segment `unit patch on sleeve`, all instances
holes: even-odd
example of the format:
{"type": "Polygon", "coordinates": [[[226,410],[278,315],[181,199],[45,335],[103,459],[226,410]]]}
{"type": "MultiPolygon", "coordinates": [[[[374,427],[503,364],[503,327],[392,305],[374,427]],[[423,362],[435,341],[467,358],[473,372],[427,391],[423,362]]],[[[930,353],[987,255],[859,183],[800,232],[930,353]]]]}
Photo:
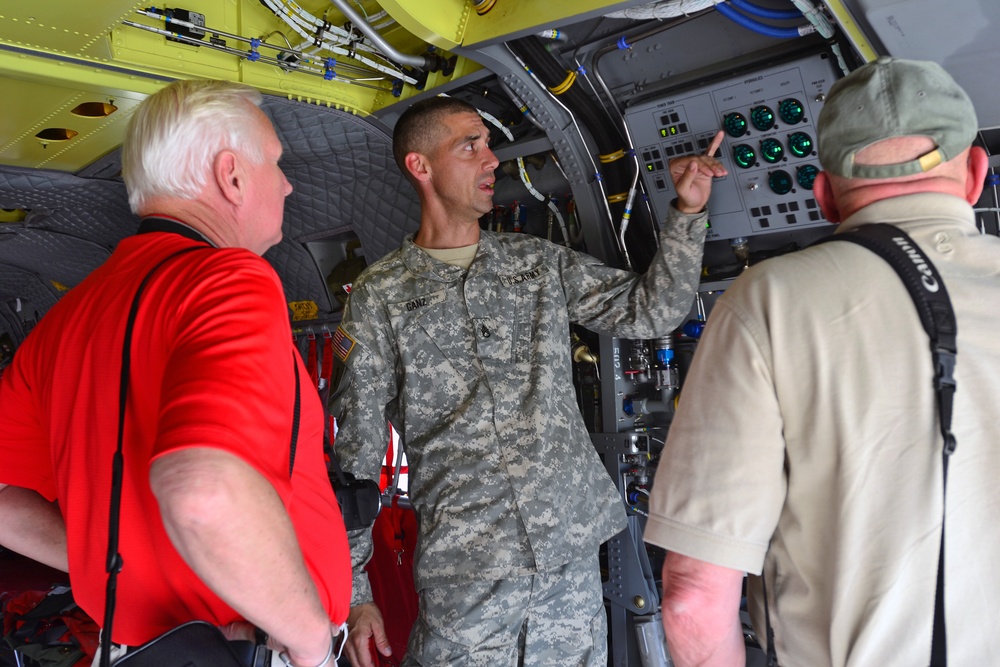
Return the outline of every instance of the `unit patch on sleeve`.
{"type": "Polygon", "coordinates": [[[342,363],[346,363],[348,358],[356,346],[356,341],[338,326],[333,336],[332,342],[333,350],[342,363]]]}

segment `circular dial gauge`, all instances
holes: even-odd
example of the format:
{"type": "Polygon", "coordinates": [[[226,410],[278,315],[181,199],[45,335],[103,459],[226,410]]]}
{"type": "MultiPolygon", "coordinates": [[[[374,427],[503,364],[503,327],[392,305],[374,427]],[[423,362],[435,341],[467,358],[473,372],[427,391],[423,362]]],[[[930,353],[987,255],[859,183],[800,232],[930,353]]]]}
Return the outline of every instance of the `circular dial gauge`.
{"type": "Polygon", "coordinates": [[[735,138],[743,136],[747,132],[748,128],[747,119],[740,113],[734,112],[727,114],[724,118],[724,127],[726,131],[730,136],[735,138]]]}
{"type": "Polygon", "coordinates": [[[750,113],[751,117],[751,121],[755,128],[761,131],[765,131],[770,129],[774,126],[775,120],[775,115],[772,109],[764,104],[753,108],[750,113]]]}
{"type": "Polygon", "coordinates": [[[813,150],[813,141],[810,135],[803,132],[795,132],[788,136],[788,144],[789,150],[795,157],[804,157],[811,154],[813,150]]]}
{"type": "Polygon", "coordinates": [[[736,164],[740,167],[745,169],[753,166],[756,161],[756,153],[751,145],[743,144],[733,147],[733,157],[736,164]]]}
{"type": "Polygon", "coordinates": [[[771,190],[780,195],[788,194],[791,190],[793,186],[793,182],[790,174],[784,170],[776,170],[769,173],[768,183],[771,190]]]}
{"type": "Polygon", "coordinates": [[[815,166],[810,164],[799,167],[796,172],[796,180],[804,189],[812,190],[816,176],[819,172],[819,169],[815,166]]]}
{"type": "Polygon", "coordinates": [[[778,112],[781,119],[786,123],[791,125],[801,122],[804,117],[805,110],[803,105],[799,100],[792,98],[788,98],[779,102],[779,108],[778,112]]]}
{"type": "Polygon", "coordinates": [[[760,146],[761,157],[766,161],[770,163],[777,163],[784,155],[784,149],[781,143],[776,139],[772,138],[768,138],[761,141],[760,146]]]}

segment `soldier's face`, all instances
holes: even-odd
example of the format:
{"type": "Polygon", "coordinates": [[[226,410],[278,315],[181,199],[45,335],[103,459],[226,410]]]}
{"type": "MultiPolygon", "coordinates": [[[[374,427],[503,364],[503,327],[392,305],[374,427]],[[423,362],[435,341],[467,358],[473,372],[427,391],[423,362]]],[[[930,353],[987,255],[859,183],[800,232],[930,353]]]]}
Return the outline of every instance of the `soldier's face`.
{"type": "Polygon", "coordinates": [[[430,169],[430,183],[432,191],[451,214],[476,219],[490,211],[493,206],[494,171],[498,165],[498,160],[489,147],[489,133],[478,114],[461,112],[446,116],[441,139],[427,157],[430,169]]]}

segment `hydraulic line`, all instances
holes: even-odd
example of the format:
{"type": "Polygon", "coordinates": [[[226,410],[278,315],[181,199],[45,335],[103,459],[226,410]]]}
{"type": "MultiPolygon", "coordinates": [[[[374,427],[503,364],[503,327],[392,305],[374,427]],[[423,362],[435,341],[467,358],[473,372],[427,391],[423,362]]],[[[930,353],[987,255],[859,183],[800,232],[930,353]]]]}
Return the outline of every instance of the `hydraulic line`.
{"type": "MultiPolygon", "coordinates": [[[[595,176],[595,183],[600,193],[600,201],[606,211],[608,223],[612,223],[612,231],[614,231],[612,220],[613,216],[606,194],[606,187],[601,173],[589,152],[585,151],[595,176]]],[[[529,66],[521,55],[509,43],[504,45],[518,63],[530,74],[541,87],[547,89],[545,84],[529,66]]],[[[574,114],[557,96],[551,95],[552,100],[564,110],[569,117],[580,138],[582,144],[586,149],[587,143],[574,114]]],[[[631,264],[626,247],[620,245],[619,249],[627,266],[631,269],[631,264]]],[[[526,38],[520,42],[531,43],[534,38],[526,38]]],[[[613,237],[618,241],[617,233],[613,237]]]]}
{"type": "Polygon", "coordinates": [[[364,45],[351,40],[351,34],[324,21],[318,19],[304,10],[296,3],[291,0],[261,0],[271,11],[306,40],[318,46],[337,54],[351,57],[379,72],[389,74],[411,84],[416,84],[416,79],[402,72],[399,68],[387,66],[374,61],[358,52],[360,50],[373,50],[370,46],[364,45]],[[336,42],[327,41],[324,37],[329,32],[352,45],[348,50],[336,42]],[[286,4],[289,11],[285,9],[286,4]]]}
{"type": "Polygon", "coordinates": [[[327,41],[323,37],[328,33],[334,36],[338,44],[352,44],[352,35],[348,31],[317,18],[304,10],[297,4],[288,0],[261,0],[268,8],[303,37],[319,47],[327,41]],[[284,6],[287,2],[289,12],[284,11],[284,6]]]}
{"type": "Polygon", "coordinates": [[[369,24],[376,30],[384,30],[393,26],[397,24],[396,20],[390,16],[378,21],[369,21],[369,24]]]}
{"type": "MultiPolygon", "coordinates": [[[[639,189],[641,185],[639,178],[641,167],[631,134],[624,117],[614,104],[617,115],[617,120],[626,139],[626,149],[621,149],[607,156],[602,156],[601,162],[611,161],[612,156],[631,157],[633,174],[632,181],[629,191],[634,196],[629,199],[622,217],[619,234],[621,246],[625,243],[624,231],[628,226],[635,192],[641,194],[650,223],[653,228],[653,235],[654,242],[659,248],[659,236],[656,231],[655,217],[647,197],[639,189]]],[[[600,100],[600,95],[588,76],[586,80],[596,99],[600,100]]],[[[599,82],[613,102],[613,98],[602,80],[597,76],[599,82]]],[[[615,118],[611,116],[610,110],[602,104],[610,119],[615,123],[615,118]]],[[[579,60],[575,60],[576,65],[580,66],[579,60]]],[[[596,67],[593,71],[596,77],[596,67]]]]}
{"type": "Polygon", "coordinates": [[[535,34],[540,38],[555,41],[566,42],[569,36],[564,32],[553,29],[545,30],[535,34]]]}
{"type": "MultiPolygon", "coordinates": [[[[576,222],[576,215],[571,211],[574,207],[570,201],[566,203],[566,215],[570,222],[564,221],[558,206],[554,206],[550,198],[546,204],[554,213],[557,217],[568,247],[576,246],[583,242],[583,230],[576,222]]],[[[507,84],[501,81],[501,86],[524,117],[528,119],[533,125],[544,132],[545,129],[528,107],[510,88],[507,84]]],[[[524,169],[524,158],[518,158],[518,171],[521,176],[521,180],[531,191],[530,180],[526,181],[527,173],[524,169]]],[[[563,178],[570,180],[554,153],[549,152],[549,156],[563,178]]],[[[532,193],[537,199],[544,199],[542,195],[536,191],[532,193]]],[[[508,134],[508,138],[513,142],[513,138],[510,134],[510,130],[504,129],[508,134]]]]}
{"type": "MultiPolygon", "coordinates": [[[[308,58],[305,58],[303,52],[292,47],[287,37],[280,31],[276,30],[261,38],[250,38],[200,25],[150,10],[136,9],[137,14],[164,21],[166,25],[175,25],[192,30],[209,33],[214,37],[223,37],[251,45],[252,52],[260,47],[265,47],[311,62],[308,58]],[[280,34],[288,46],[287,49],[267,43],[265,40],[275,34],[280,34]]],[[[167,31],[154,31],[175,38],[187,38],[187,42],[202,46],[221,46],[210,41],[206,42],[167,31]]],[[[370,74],[370,69],[346,63],[341,65],[342,69],[352,70],[359,73],[370,74]]],[[[125,21],[127,25],[148,30],[148,26],[125,21]]],[[[241,54],[238,50],[229,49],[230,52],[241,54]]],[[[287,63],[279,58],[281,65],[287,63]]]]}
{"type": "Polygon", "coordinates": [[[713,7],[726,17],[744,27],[769,37],[782,38],[792,38],[804,36],[818,30],[823,33],[817,22],[821,20],[807,14],[808,9],[804,9],[798,0],[793,0],[798,10],[774,10],[756,5],[747,0],[666,0],[606,14],[610,18],[649,19],[661,19],[687,16],[713,7]],[[811,22],[795,28],[783,28],[766,24],[744,15],[734,9],[735,6],[750,14],[763,18],[783,20],[796,19],[804,16],[811,22]]]}
{"type": "MultiPolygon", "coordinates": [[[[588,128],[596,144],[598,154],[610,154],[623,148],[624,139],[605,122],[599,112],[595,111],[592,101],[580,87],[567,83],[570,79],[567,72],[535,37],[531,36],[511,43],[510,47],[520,59],[528,65],[529,69],[550,92],[558,89],[561,93],[553,98],[565,102],[564,106],[573,118],[579,117],[583,125],[588,128]]],[[[602,171],[603,186],[612,193],[625,191],[621,168],[612,164],[602,171]]],[[[630,270],[633,265],[627,246],[621,242],[622,237],[614,225],[615,216],[611,213],[610,202],[606,202],[610,222],[626,265],[630,270]]],[[[656,246],[644,238],[639,247],[656,246]]],[[[653,254],[648,252],[649,256],[642,258],[648,262],[653,254]]]]}
{"type": "MultiPolygon", "coordinates": [[[[571,238],[566,223],[553,198],[547,197],[541,193],[532,185],[526,169],[523,157],[517,157],[516,161],[518,166],[519,174],[521,180],[530,194],[540,201],[544,202],[550,213],[558,222],[564,241],[565,247],[571,247],[571,238]]],[[[551,225],[550,223],[549,236],[551,242],[551,225]]]]}
{"type": "MultiPolygon", "coordinates": [[[[791,0],[796,7],[808,21],[815,26],[816,30],[823,38],[827,40],[840,68],[844,75],[850,74],[850,70],[845,61],[839,44],[834,41],[835,29],[833,24],[822,11],[813,4],[812,0],[791,0]]],[[[871,59],[875,59],[873,53],[871,59]]],[[[863,57],[867,56],[862,52],[863,57]]]]}
{"type": "Polygon", "coordinates": [[[802,18],[802,13],[799,9],[783,10],[766,8],[752,3],[748,0],[728,0],[734,7],[751,15],[756,17],[776,20],[794,20],[802,18]]]}
{"type": "MultiPolygon", "coordinates": [[[[631,155],[633,167],[633,178],[630,192],[642,186],[638,176],[641,172],[641,165],[634,148],[635,144],[621,109],[600,74],[599,67],[600,59],[609,53],[619,50],[630,48],[629,41],[633,43],[679,26],[709,12],[714,4],[711,0],[700,0],[694,3],[686,1],[672,3],[675,7],[685,5],[688,10],[701,12],[682,16],[671,21],[657,24],[651,29],[646,29],[627,37],[623,37],[616,42],[596,50],[592,58],[592,65],[585,78],[595,98],[599,100],[603,98],[593,82],[596,82],[606,99],[601,105],[611,120],[619,126],[626,140],[627,152],[631,155]]],[[[652,229],[655,246],[659,247],[659,237],[656,231],[655,217],[648,199],[644,194],[642,199],[652,229]]],[[[579,68],[580,62],[575,59],[575,63],[579,68]]]]}
{"type": "MultiPolygon", "coordinates": [[[[123,24],[174,39],[182,43],[216,50],[253,61],[277,66],[287,70],[297,71],[322,77],[329,80],[336,80],[345,83],[383,91],[387,90],[387,86],[368,83],[371,81],[384,80],[384,76],[364,79],[337,75],[333,68],[339,67],[334,59],[328,59],[326,68],[314,67],[310,59],[303,59],[294,63],[287,62],[274,57],[262,55],[253,49],[249,52],[210,42],[205,42],[174,32],[125,20],[123,24]]],[[[341,64],[339,68],[352,69],[369,74],[371,70],[364,70],[356,66],[341,64]]],[[[283,52],[288,52],[287,50],[271,46],[283,52]]]]}
{"type": "Polygon", "coordinates": [[[808,23],[795,27],[779,27],[760,22],[739,12],[727,2],[717,4],[715,8],[722,15],[741,26],[768,37],[786,39],[802,37],[816,31],[814,24],[808,23]]]}
{"type": "Polygon", "coordinates": [[[283,32],[279,30],[274,30],[269,33],[265,35],[260,38],[262,45],[267,43],[266,42],[269,38],[276,34],[282,37],[288,47],[289,52],[294,52],[294,48],[291,43],[283,32]]]}
{"type": "Polygon", "coordinates": [[[725,0],[669,0],[662,2],[653,2],[623,10],[608,13],[603,16],[609,18],[624,18],[640,20],[659,20],[687,16],[710,8],[725,0]]]}
{"type": "Polygon", "coordinates": [[[653,27],[621,38],[615,42],[596,50],[592,57],[590,72],[605,94],[611,106],[618,114],[618,121],[624,125],[624,118],[614,97],[601,77],[599,70],[599,63],[602,58],[609,53],[630,48],[632,44],[677,27],[708,13],[717,2],[710,0],[699,0],[695,2],[672,3],[676,5],[698,5],[700,9],[690,11],[698,13],[679,14],[672,15],[676,19],[665,23],[657,23],[653,27]]]}
{"type": "Polygon", "coordinates": [[[362,17],[344,0],[330,0],[360,32],[370,39],[377,49],[391,60],[404,65],[408,65],[423,70],[436,71],[442,68],[445,63],[444,59],[439,57],[415,56],[404,54],[393,47],[362,17]]]}
{"type": "MultiPolygon", "coordinates": [[[[300,51],[290,50],[267,43],[262,39],[250,38],[192,23],[157,11],[137,9],[136,13],[161,21],[168,25],[173,25],[210,34],[214,37],[223,37],[249,44],[252,48],[248,54],[210,40],[206,42],[186,36],[128,21],[123,22],[127,25],[164,35],[185,43],[206,47],[246,57],[253,61],[262,60],[267,63],[289,68],[290,63],[279,58],[277,62],[259,55],[257,49],[262,46],[305,60],[309,64],[314,64],[300,51]]],[[[372,69],[379,72],[391,74],[398,78],[404,75],[395,68],[387,68],[371,61],[353,51],[346,50],[334,44],[326,43],[317,44],[318,40],[307,35],[293,24],[288,24],[318,49],[323,47],[340,55],[348,55],[368,65],[371,69],[367,69],[354,65],[342,64],[340,68],[370,75],[372,69]]],[[[318,73],[325,78],[337,78],[328,74],[331,69],[330,59],[322,63],[326,68],[318,73]]],[[[330,33],[341,35],[345,41],[350,34],[338,28],[331,27],[330,33]]],[[[371,52],[371,47],[361,44],[353,45],[371,52]]],[[[296,68],[312,73],[317,73],[306,68],[296,68]]],[[[288,37],[281,33],[286,42],[289,43],[288,37]]]]}
{"type": "Polygon", "coordinates": [[[503,81],[499,80],[501,87],[525,118],[537,128],[544,132],[544,128],[531,111],[527,104],[521,100],[507,84],[503,81]]]}

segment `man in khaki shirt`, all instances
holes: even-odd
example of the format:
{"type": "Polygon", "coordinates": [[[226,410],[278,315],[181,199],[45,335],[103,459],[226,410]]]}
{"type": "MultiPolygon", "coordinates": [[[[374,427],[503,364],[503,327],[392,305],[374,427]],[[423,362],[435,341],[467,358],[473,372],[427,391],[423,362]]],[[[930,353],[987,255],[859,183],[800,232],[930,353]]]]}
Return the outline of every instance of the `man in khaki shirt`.
{"type": "MultiPolygon", "coordinates": [[[[760,574],[766,575],[768,605],[779,665],[921,665],[929,662],[942,518],[942,449],[928,340],[910,298],[894,270],[874,253],[850,243],[828,243],[760,264],[745,272],[715,305],[686,382],[656,478],[645,539],[669,550],[663,573],[663,620],[675,665],[744,665],[745,649],[738,614],[744,572],[750,573],[749,607],[758,636],[766,642],[760,574]]],[[[824,170],[815,181],[815,194],[828,220],[841,223],[838,233],[869,223],[887,222],[907,232],[940,271],[950,296],[958,323],[957,390],[952,428],[959,444],[948,465],[945,612],[950,664],[1000,664],[1000,638],[994,630],[1000,581],[995,562],[1000,549],[1000,529],[995,521],[1000,471],[1000,423],[985,403],[1000,390],[1000,353],[994,339],[1000,328],[1000,238],[978,234],[971,204],[978,200],[988,164],[983,149],[971,146],[979,127],[970,100],[937,64],[881,58],[833,85],[817,124],[819,157],[824,170]]]]}

